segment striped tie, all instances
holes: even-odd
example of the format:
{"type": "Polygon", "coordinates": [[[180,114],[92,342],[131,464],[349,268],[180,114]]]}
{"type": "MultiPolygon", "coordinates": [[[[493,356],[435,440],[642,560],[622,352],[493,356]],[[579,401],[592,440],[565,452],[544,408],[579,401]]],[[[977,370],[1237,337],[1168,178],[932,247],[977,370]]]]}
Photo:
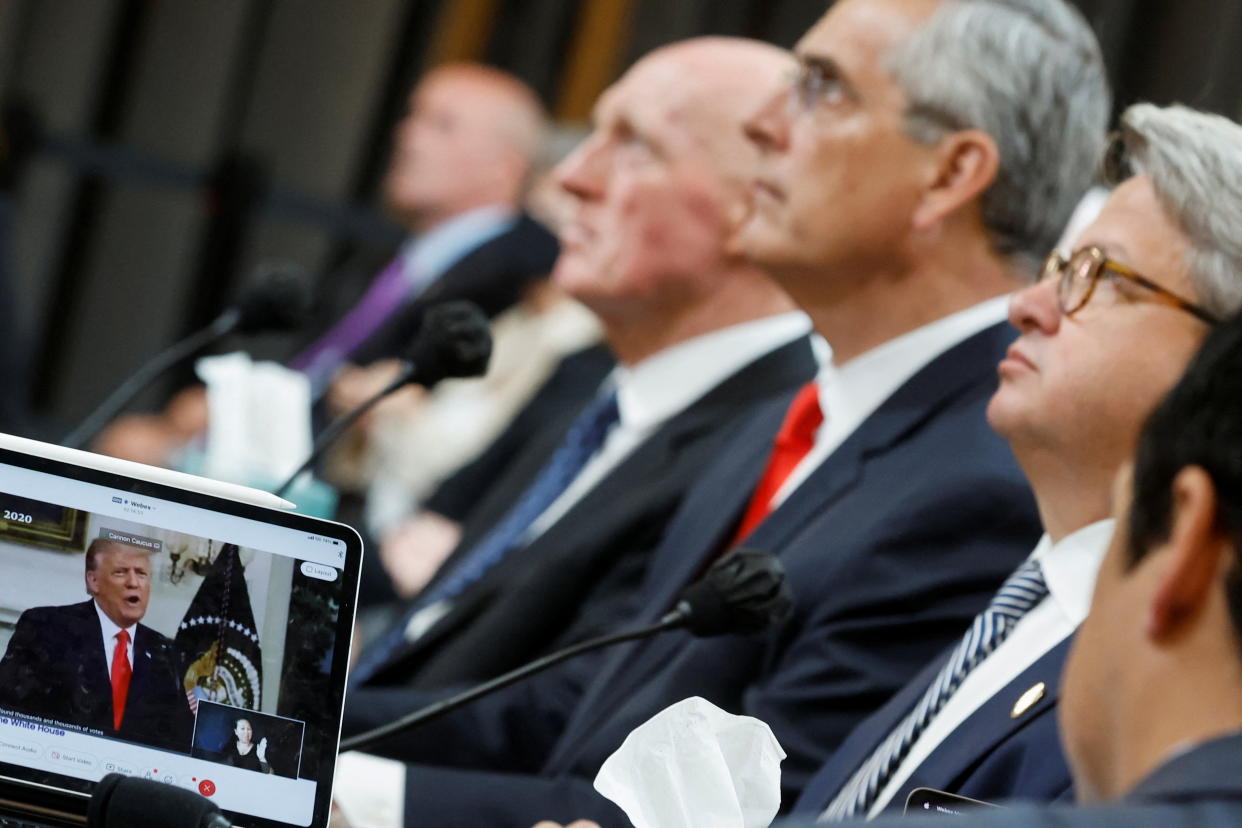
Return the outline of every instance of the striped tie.
{"type": "Polygon", "coordinates": [[[970,629],[914,709],[889,735],[860,767],[841,790],[820,817],[819,822],[836,822],[866,815],[894,772],[927,726],[942,709],[974,667],[986,659],[1007,637],[1022,617],[1049,593],[1038,561],[1028,560],[1005,583],[987,608],[975,618],[970,629]]]}

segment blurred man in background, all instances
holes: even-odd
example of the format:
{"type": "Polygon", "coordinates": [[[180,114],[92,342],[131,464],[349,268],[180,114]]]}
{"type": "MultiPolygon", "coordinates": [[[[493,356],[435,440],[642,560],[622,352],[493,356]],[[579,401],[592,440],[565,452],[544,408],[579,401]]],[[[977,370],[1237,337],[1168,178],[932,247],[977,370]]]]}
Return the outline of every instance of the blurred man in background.
{"type": "MultiPolygon", "coordinates": [[[[449,65],[430,72],[411,93],[408,113],[395,129],[392,160],[383,185],[386,207],[412,235],[396,257],[366,284],[341,277],[323,303],[331,317],[322,320],[323,331],[290,360],[289,366],[307,374],[316,394],[325,393],[329,416],[348,410],[386,383],[396,370],[392,361],[408,348],[427,308],[442,301],[468,298],[492,317],[519,302],[528,286],[549,271],[558,251],[554,236],[520,209],[524,188],[541,143],[545,117],[540,101],[527,86],[506,72],[478,65],[449,65]]],[[[172,452],[206,428],[206,406],[201,387],[178,394],[162,415],[124,417],[97,440],[97,451],[149,463],[168,464],[172,452]]]]}

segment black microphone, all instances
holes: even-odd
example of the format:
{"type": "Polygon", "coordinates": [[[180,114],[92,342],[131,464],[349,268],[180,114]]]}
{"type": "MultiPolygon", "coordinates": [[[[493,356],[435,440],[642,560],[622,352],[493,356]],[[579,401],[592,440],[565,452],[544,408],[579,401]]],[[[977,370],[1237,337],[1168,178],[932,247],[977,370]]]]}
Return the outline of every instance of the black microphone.
{"type": "Polygon", "coordinates": [[[478,698],[489,694],[580,654],[623,642],[647,637],[672,629],[682,628],[699,637],[733,634],[755,634],[777,625],[789,616],[793,607],[793,597],[781,562],[770,553],[754,549],[739,548],[729,552],[714,562],[703,577],[685,589],[674,608],[653,625],[591,639],[549,654],[473,688],[413,712],[387,724],[341,741],[339,751],[358,750],[445,714],[478,698]]]}
{"type": "Polygon", "coordinates": [[[260,265],[253,286],[213,324],[223,324],[220,320],[227,317],[236,319],[229,331],[248,335],[261,333],[294,331],[305,327],[311,320],[313,293],[304,270],[299,266],[290,262],[274,261],[260,265]]]}
{"type": "Polygon", "coordinates": [[[155,356],[119,386],[87,417],[61,441],[62,445],[72,448],[83,448],[146,387],[165,371],[233,332],[248,334],[293,330],[305,326],[309,320],[313,294],[301,268],[290,263],[267,263],[261,266],[254,284],[241,298],[206,327],[194,333],[155,356]]]}
{"type": "Polygon", "coordinates": [[[738,548],[717,560],[700,579],[686,588],[675,607],[661,620],[681,622],[693,635],[704,637],[726,634],[750,634],[761,632],[789,615],[792,610],[792,594],[785,580],[784,569],[778,558],[766,552],[754,549],[738,548]]]}
{"type": "Polygon", "coordinates": [[[233,823],[224,816],[217,805],[193,791],[150,780],[114,773],[106,776],[96,786],[89,805],[87,820],[87,828],[233,828],[233,823]]]}
{"type": "Polygon", "coordinates": [[[396,378],[380,391],[326,427],[316,439],[311,453],[304,463],[275,490],[276,496],[283,496],[303,472],[312,467],[326,449],[355,422],[382,399],[409,384],[418,384],[430,389],[444,379],[476,377],[485,373],[491,356],[492,341],[487,318],[474,302],[454,301],[438,304],[428,309],[412,345],[403,361],[403,366],[396,378]]]}

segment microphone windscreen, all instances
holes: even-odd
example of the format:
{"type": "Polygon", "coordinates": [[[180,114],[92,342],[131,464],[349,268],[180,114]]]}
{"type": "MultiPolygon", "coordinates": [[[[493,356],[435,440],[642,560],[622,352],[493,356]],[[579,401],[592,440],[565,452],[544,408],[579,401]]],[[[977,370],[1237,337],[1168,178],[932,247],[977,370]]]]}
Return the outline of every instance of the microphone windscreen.
{"type": "Polygon", "coordinates": [[[244,334],[297,330],[306,326],[310,321],[312,306],[312,291],[305,273],[301,267],[291,262],[268,262],[260,266],[259,273],[252,286],[244,293],[235,306],[239,314],[237,330],[244,334]]]}
{"type": "Polygon", "coordinates": [[[480,376],[485,373],[491,356],[492,342],[488,321],[480,309],[473,302],[455,301],[432,306],[426,313],[414,343],[406,358],[413,366],[412,381],[429,388],[443,379],[480,376]]]}
{"type": "Polygon", "coordinates": [[[678,604],[687,609],[686,628],[696,636],[711,636],[727,634],[749,634],[763,631],[786,619],[792,611],[793,599],[782,564],[773,554],[754,549],[740,548],[729,552],[714,562],[703,577],[685,589],[678,604]]]}
{"type": "Polygon", "coordinates": [[[219,812],[219,808],[212,802],[193,791],[150,780],[110,773],[99,782],[92,796],[88,813],[88,828],[170,828],[174,826],[191,826],[195,828],[207,824],[208,817],[219,812]]]}

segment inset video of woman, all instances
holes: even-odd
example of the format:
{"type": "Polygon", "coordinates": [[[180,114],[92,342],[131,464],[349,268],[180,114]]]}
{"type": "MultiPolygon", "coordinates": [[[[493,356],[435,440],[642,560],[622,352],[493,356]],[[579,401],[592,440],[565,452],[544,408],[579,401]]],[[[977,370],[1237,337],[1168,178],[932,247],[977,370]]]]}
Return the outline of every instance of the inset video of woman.
{"type": "Polygon", "coordinates": [[[261,737],[256,745],[254,740],[255,732],[250,720],[244,717],[239,717],[234,720],[234,734],[237,739],[229,745],[225,755],[225,763],[236,767],[271,774],[272,770],[267,759],[267,737],[261,737]]]}

